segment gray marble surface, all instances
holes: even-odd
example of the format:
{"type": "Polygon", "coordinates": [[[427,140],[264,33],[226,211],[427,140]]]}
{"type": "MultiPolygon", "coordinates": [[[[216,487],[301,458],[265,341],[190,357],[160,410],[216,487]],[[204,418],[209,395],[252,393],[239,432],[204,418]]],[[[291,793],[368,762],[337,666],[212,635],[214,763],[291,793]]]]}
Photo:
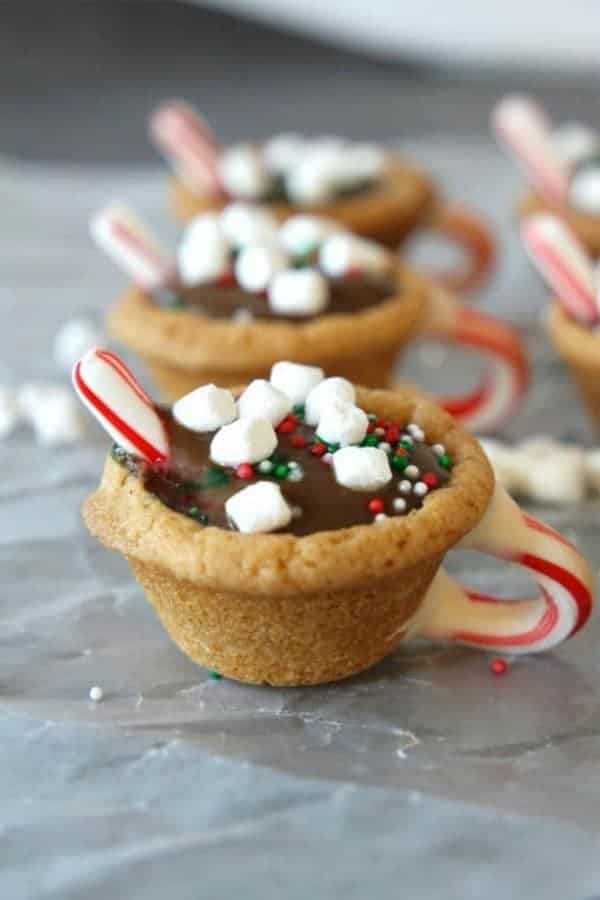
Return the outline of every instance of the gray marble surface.
{"type": "MultiPolygon", "coordinates": [[[[510,898],[586,900],[600,894],[599,837],[600,666],[596,652],[597,616],[581,636],[547,657],[520,659],[503,679],[491,676],[486,655],[459,649],[406,647],[367,674],[340,685],[304,690],[272,690],[212,680],[171,645],[121,559],[100,548],[82,528],[77,507],[96,482],[106,447],[105,437],[91,426],[85,443],[52,451],[35,446],[25,429],[0,446],[0,644],[0,895],[15,900],[171,897],[175,900],[243,896],[284,900],[408,895],[412,898],[510,898]],[[87,694],[92,684],[103,685],[105,700],[92,705],[87,694]]],[[[109,198],[125,198],[151,219],[168,240],[175,236],[165,218],[162,174],[154,170],[30,167],[0,162],[3,209],[0,245],[1,379],[59,378],[50,350],[55,328],[75,312],[101,315],[123,280],[90,244],[85,223],[90,212],[109,198]]],[[[517,187],[511,171],[488,142],[449,140],[403,142],[407,150],[427,161],[456,195],[486,209],[502,233],[502,267],[479,302],[520,323],[529,338],[536,377],[527,409],[506,430],[510,438],[541,431],[594,442],[562,367],[537,331],[545,293],[526,265],[515,239],[509,200],[517,187]]],[[[403,371],[431,385],[472,377],[473,362],[424,347],[411,352],[403,371]]],[[[598,566],[599,503],[589,502],[577,509],[544,509],[545,519],[569,534],[598,566]]],[[[516,572],[463,553],[450,559],[450,569],[472,583],[510,592],[526,587],[516,572]]]]}

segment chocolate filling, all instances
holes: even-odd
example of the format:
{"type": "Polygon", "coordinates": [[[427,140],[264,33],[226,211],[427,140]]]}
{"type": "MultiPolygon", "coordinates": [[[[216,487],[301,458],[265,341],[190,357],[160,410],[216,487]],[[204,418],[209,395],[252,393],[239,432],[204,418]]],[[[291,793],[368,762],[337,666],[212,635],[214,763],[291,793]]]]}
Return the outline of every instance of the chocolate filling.
{"type": "Polygon", "coordinates": [[[323,461],[323,454],[336,449],[320,443],[314,429],[303,423],[301,409],[278,427],[278,447],[270,459],[270,472],[264,472],[260,464],[253,465],[252,472],[220,467],[211,462],[209,452],[213,433],[202,434],[188,430],[176,421],[169,410],[161,408],[160,413],[170,434],[172,454],[168,468],[151,467],[115,446],[112,456],[143,481],[145,488],[159,498],[165,505],[202,523],[232,529],[223,506],[229,497],[256,481],[268,479],[278,483],[287,502],[298,513],[283,531],[299,536],[373,522],[378,511],[391,516],[408,513],[422,506],[423,497],[411,490],[407,494],[398,490],[400,481],[429,483],[429,491],[448,483],[451,462],[447,455],[435,452],[431,446],[413,439],[396,424],[373,421],[363,444],[374,446],[381,442],[391,443],[390,457],[393,478],[383,489],[366,493],[351,490],[337,483],[331,465],[323,461]],[[406,470],[409,465],[418,466],[420,476],[407,477],[406,470]],[[398,510],[393,505],[400,497],[406,502],[406,509],[398,510]],[[302,480],[294,480],[302,472],[302,480]],[[378,434],[383,427],[385,434],[378,434]]]}

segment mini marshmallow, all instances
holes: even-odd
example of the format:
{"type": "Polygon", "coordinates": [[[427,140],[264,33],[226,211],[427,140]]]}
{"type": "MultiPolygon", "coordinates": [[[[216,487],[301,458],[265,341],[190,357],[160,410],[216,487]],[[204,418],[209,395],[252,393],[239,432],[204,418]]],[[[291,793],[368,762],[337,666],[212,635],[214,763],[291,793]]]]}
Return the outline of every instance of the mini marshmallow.
{"type": "Polygon", "coordinates": [[[295,166],[286,173],[286,188],[291,200],[299,204],[318,204],[326,202],[335,195],[335,173],[337,162],[337,150],[333,145],[323,144],[317,147],[314,146],[305,153],[295,166]]]}
{"type": "Polygon", "coordinates": [[[360,143],[346,145],[340,153],[335,174],[335,182],[338,187],[346,187],[373,180],[379,176],[383,168],[385,154],[377,145],[366,143],[360,143]]]}
{"type": "Polygon", "coordinates": [[[338,444],[344,446],[360,443],[366,435],[369,422],[367,415],[363,410],[353,404],[340,401],[332,401],[321,406],[320,416],[317,431],[320,438],[328,444],[338,444]]]}
{"type": "Polygon", "coordinates": [[[270,379],[271,384],[287,395],[294,406],[304,404],[311,391],[324,380],[324,373],[322,368],[284,361],[274,364],[271,370],[270,379]]]}
{"type": "Polygon", "coordinates": [[[55,336],[53,347],[53,355],[56,363],[64,372],[70,372],[75,362],[88,350],[92,347],[102,343],[102,331],[91,319],[81,318],[74,318],[65,322],[59,329],[55,336]]]}
{"type": "Polygon", "coordinates": [[[210,432],[229,424],[237,418],[237,411],[234,397],[229,390],[220,388],[212,384],[207,384],[196,389],[177,400],[173,406],[173,414],[176,420],[185,427],[196,432],[210,432]]]}
{"type": "Polygon", "coordinates": [[[76,398],[69,388],[60,385],[41,382],[25,384],[18,393],[17,401],[22,414],[32,427],[39,443],[48,447],[80,441],[85,436],[85,427],[76,398]]]}
{"type": "Polygon", "coordinates": [[[242,463],[255,463],[265,459],[271,455],[277,446],[277,438],[271,422],[264,418],[240,419],[222,427],[213,437],[210,447],[210,456],[213,461],[222,466],[234,467],[242,463]]]}
{"type": "Polygon", "coordinates": [[[306,268],[304,269],[286,269],[276,274],[268,286],[268,296],[270,308],[278,314],[297,317],[316,316],[329,306],[329,286],[327,281],[321,273],[314,269],[306,268]]]}
{"type": "Polygon", "coordinates": [[[275,426],[279,424],[291,410],[292,404],[287,395],[267,381],[262,379],[252,381],[238,399],[239,418],[263,418],[268,420],[275,426]]]}
{"type": "Polygon", "coordinates": [[[586,480],[589,489],[596,493],[600,493],[600,449],[595,449],[584,454],[584,468],[586,480]]]}
{"type": "Polygon", "coordinates": [[[20,419],[19,407],[15,392],[5,387],[0,387],[0,440],[8,438],[16,428],[20,419]]]}
{"type": "Polygon", "coordinates": [[[480,443],[493,469],[496,480],[510,493],[520,493],[522,489],[523,478],[522,463],[517,450],[498,441],[490,439],[480,439],[480,443]]]}
{"type": "Polygon", "coordinates": [[[573,122],[562,125],[552,133],[552,144],[560,157],[569,164],[576,164],[581,161],[600,152],[600,135],[594,130],[580,123],[573,122]]]}
{"type": "Polygon", "coordinates": [[[181,280],[186,285],[193,285],[216,280],[228,271],[230,266],[230,247],[222,231],[218,214],[208,213],[199,216],[192,220],[185,230],[177,251],[178,269],[181,280]]]}
{"type": "Polygon", "coordinates": [[[356,397],[354,386],[347,379],[340,377],[331,377],[320,382],[307,396],[305,406],[305,419],[308,425],[316,426],[319,422],[322,408],[327,404],[337,401],[354,404],[356,397]]]}
{"type": "Polygon", "coordinates": [[[377,490],[385,486],[393,478],[387,454],[383,451],[376,447],[359,447],[347,446],[333,454],[333,468],[336,480],[340,484],[352,490],[359,491],[368,491],[377,490]]]}
{"type": "Polygon", "coordinates": [[[390,268],[390,254],[376,243],[347,233],[339,233],[327,239],[321,247],[319,255],[319,264],[328,277],[343,277],[350,271],[356,269],[375,274],[384,272],[390,268]]]}
{"type": "Polygon", "coordinates": [[[299,162],[306,150],[306,143],[304,138],[300,135],[292,133],[286,133],[273,136],[263,144],[263,158],[269,171],[279,175],[287,172],[299,162]]]}
{"type": "Polygon", "coordinates": [[[583,499],[585,490],[585,478],[584,455],[582,448],[559,444],[546,438],[534,438],[520,444],[518,450],[519,457],[522,468],[522,489],[530,498],[543,503],[566,504],[576,503],[583,499]]]}
{"type": "Polygon", "coordinates": [[[269,283],[277,273],[287,268],[288,260],[283,252],[273,245],[264,244],[254,244],[243,248],[236,259],[235,266],[235,276],[241,288],[249,292],[258,293],[267,289],[269,283]]]}
{"type": "Polygon", "coordinates": [[[340,231],[340,226],[336,223],[323,217],[300,214],[291,217],[282,224],[279,230],[279,239],[285,250],[293,256],[303,255],[324,242],[327,238],[340,231]]]}
{"type": "Polygon", "coordinates": [[[262,533],[274,531],[288,525],[293,515],[292,510],[284,498],[279,485],[269,481],[259,481],[241,490],[229,498],[225,504],[225,509],[229,518],[239,531],[243,533],[262,533]]]}
{"type": "Polygon", "coordinates": [[[227,205],[222,211],[219,217],[220,226],[224,235],[231,244],[236,247],[263,242],[270,243],[276,243],[278,232],[278,223],[275,217],[265,209],[245,203],[238,202],[227,205]]]}
{"type": "Polygon", "coordinates": [[[596,166],[584,166],[574,174],[570,181],[568,190],[569,202],[577,209],[585,213],[592,215],[600,215],[600,163],[596,166]]]}
{"type": "Polygon", "coordinates": [[[258,199],[268,193],[270,186],[271,178],[261,154],[257,148],[249,144],[239,144],[226,149],[218,159],[219,175],[228,194],[244,199],[253,200],[258,199]]]}

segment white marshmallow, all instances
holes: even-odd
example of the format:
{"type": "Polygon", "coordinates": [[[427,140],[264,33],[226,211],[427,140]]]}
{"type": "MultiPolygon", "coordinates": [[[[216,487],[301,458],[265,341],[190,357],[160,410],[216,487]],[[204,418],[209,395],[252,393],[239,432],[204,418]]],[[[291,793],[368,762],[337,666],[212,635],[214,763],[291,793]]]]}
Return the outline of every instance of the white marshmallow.
{"type": "Polygon", "coordinates": [[[218,160],[219,172],[222,182],[227,192],[233,196],[251,200],[258,199],[268,193],[270,185],[270,175],[260,152],[257,148],[249,144],[239,144],[226,149],[220,156],[218,160]]]}
{"type": "Polygon", "coordinates": [[[241,533],[261,533],[270,532],[285,527],[291,520],[293,515],[292,510],[284,498],[279,485],[269,481],[259,481],[241,490],[229,498],[225,504],[225,509],[229,518],[241,533]]]}
{"type": "Polygon", "coordinates": [[[497,481],[510,493],[520,493],[522,489],[523,477],[522,467],[523,465],[517,450],[498,441],[490,439],[480,439],[480,443],[493,469],[497,481]]]}
{"type": "Polygon", "coordinates": [[[324,242],[327,238],[340,231],[340,226],[326,218],[304,214],[300,214],[291,217],[285,221],[279,230],[279,239],[285,250],[293,256],[303,255],[324,242]]]}
{"type": "Polygon", "coordinates": [[[247,291],[257,293],[267,289],[269,283],[277,273],[288,267],[288,260],[284,253],[275,246],[267,244],[255,244],[244,247],[240,252],[235,263],[235,275],[240,287],[247,291]]]}
{"type": "Polygon", "coordinates": [[[584,467],[587,484],[589,489],[596,493],[600,493],[600,448],[585,453],[584,459],[584,467]]]}
{"type": "Polygon", "coordinates": [[[211,384],[207,384],[196,389],[177,400],[173,406],[173,414],[176,420],[188,429],[198,432],[209,432],[231,423],[237,418],[236,404],[233,396],[229,390],[223,389],[211,384]]]}
{"type": "Polygon", "coordinates": [[[287,395],[262,378],[252,381],[238,399],[239,418],[262,418],[267,419],[275,426],[279,424],[291,410],[292,404],[287,395]]]}
{"type": "Polygon", "coordinates": [[[300,317],[317,315],[329,306],[329,286],[327,281],[321,273],[314,269],[307,268],[303,269],[286,269],[276,274],[268,286],[268,296],[270,308],[277,314],[300,317]]]}
{"type": "Polygon", "coordinates": [[[18,393],[18,404],[23,415],[32,427],[39,443],[47,447],[76,442],[84,438],[85,427],[75,395],[68,388],[61,385],[40,382],[25,384],[18,393]]]}
{"type": "Polygon", "coordinates": [[[213,437],[210,447],[210,455],[212,460],[218,464],[224,466],[234,467],[242,463],[253,463],[258,462],[270,456],[277,446],[277,437],[270,420],[262,418],[239,419],[230,424],[223,426],[213,437]]]}
{"type": "Polygon", "coordinates": [[[569,184],[569,201],[575,208],[585,213],[592,215],[600,215],[600,164],[596,167],[586,167],[575,173],[569,184]]]}
{"type": "Polygon", "coordinates": [[[563,505],[579,502],[583,499],[585,490],[585,478],[584,455],[582,448],[562,445],[545,438],[535,438],[521,443],[518,449],[522,467],[522,480],[523,490],[530,498],[545,503],[551,503],[563,505]]]}
{"type": "Polygon", "coordinates": [[[351,269],[357,269],[372,273],[379,273],[384,272],[390,267],[390,254],[376,243],[347,233],[339,233],[327,239],[321,247],[319,257],[320,266],[329,277],[341,277],[347,274],[351,269]]]}
{"type": "Polygon", "coordinates": [[[367,181],[372,181],[381,174],[386,154],[376,145],[367,143],[347,144],[340,153],[335,174],[336,185],[340,187],[347,187],[367,181]]]}
{"type": "Polygon", "coordinates": [[[230,267],[230,247],[222,232],[218,215],[214,213],[207,213],[199,216],[192,220],[185,230],[177,251],[178,268],[180,277],[183,283],[187,285],[193,285],[216,280],[228,271],[230,267]]]}
{"type": "Polygon", "coordinates": [[[55,336],[53,347],[53,355],[56,363],[64,372],[70,372],[76,361],[88,350],[92,347],[102,343],[102,331],[92,320],[84,318],[74,318],[65,322],[59,329],[55,336]]]}
{"type": "Polygon", "coordinates": [[[353,404],[339,401],[322,404],[317,430],[317,434],[328,444],[338,444],[345,446],[360,443],[366,435],[369,422],[367,415],[363,410],[353,404]]]}
{"type": "Polygon", "coordinates": [[[392,477],[392,473],[387,454],[383,451],[376,447],[357,447],[347,446],[333,454],[333,466],[336,482],[355,491],[365,491],[377,490],[388,484],[392,477]]]}
{"type": "Polygon", "coordinates": [[[304,404],[308,395],[325,378],[322,368],[284,361],[273,364],[270,376],[271,384],[287,395],[294,406],[304,404]]]}
{"type": "Polygon", "coordinates": [[[292,133],[286,133],[273,136],[263,144],[263,158],[268,169],[275,174],[284,174],[299,162],[306,149],[305,139],[300,135],[292,133]]]}
{"type": "Polygon", "coordinates": [[[324,203],[331,199],[335,193],[335,170],[336,160],[334,151],[324,148],[307,152],[286,174],[286,186],[287,192],[292,201],[301,204],[313,205],[324,203]]]}
{"type": "Polygon", "coordinates": [[[8,388],[0,387],[0,440],[5,439],[14,431],[18,424],[20,417],[16,394],[8,388]]]}
{"type": "Polygon", "coordinates": [[[322,409],[325,405],[335,401],[339,401],[354,404],[356,397],[354,386],[347,379],[339,377],[331,377],[320,382],[308,395],[306,399],[305,419],[308,425],[316,426],[320,419],[322,409]]]}
{"type": "Polygon", "coordinates": [[[552,133],[552,143],[559,156],[566,162],[570,164],[575,164],[588,157],[600,152],[600,135],[595,131],[580,123],[575,122],[562,125],[552,133]]]}
{"type": "Polygon", "coordinates": [[[230,243],[236,247],[263,242],[276,242],[278,233],[278,223],[276,219],[267,209],[240,202],[227,205],[222,211],[219,218],[220,226],[224,235],[230,243]]]}

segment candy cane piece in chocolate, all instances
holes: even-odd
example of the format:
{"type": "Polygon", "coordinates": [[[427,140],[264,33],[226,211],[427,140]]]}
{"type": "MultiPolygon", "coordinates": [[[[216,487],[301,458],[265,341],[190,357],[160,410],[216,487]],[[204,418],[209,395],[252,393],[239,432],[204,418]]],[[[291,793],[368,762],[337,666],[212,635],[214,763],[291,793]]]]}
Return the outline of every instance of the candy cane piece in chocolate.
{"type": "Polygon", "coordinates": [[[593,601],[591,572],[586,562],[576,549],[560,534],[522,511],[500,486],[496,486],[492,501],[479,525],[461,541],[460,548],[478,551],[522,567],[532,575],[539,587],[539,595],[531,599],[506,600],[492,595],[471,590],[452,579],[443,569],[439,570],[430,588],[416,626],[419,635],[434,640],[448,641],[516,654],[548,650],[571,636],[584,626],[590,615],[593,601]]]}
{"type": "Polygon", "coordinates": [[[521,234],[524,245],[532,261],[553,290],[557,293],[559,300],[569,315],[584,323],[591,323],[598,317],[600,310],[597,297],[597,277],[591,260],[575,235],[568,226],[555,216],[544,214],[528,217],[521,226],[521,234]]]}
{"type": "Polygon", "coordinates": [[[166,285],[173,276],[174,264],[145,225],[139,219],[133,211],[124,206],[106,206],[90,219],[90,231],[94,240],[133,281],[145,290],[155,290],[166,285]]]}
{"type": "Polygon", "coordinates": [[[528,96],[506,96],[496,105],[492,114],[492,126],[502,144],[518,163],[533,186],[547,202],[554,204],[563,204],[567,198],[568,180],[567,167],[556,151],[551,137],[551,124],[543,109],[528,96]]]}
{"type": "Polygon", "coordinates": [[[511,327],[489,315],[464,306],[451,294],[442,288],[430,286],[429,314],[422,333],[424,337],[431,337],[478,352],[485,358],[486,368],[479,386],[465,395],[437,398],[437,402],[458,419],[469,429],[478,433],[487,433],[498,429],[516,413],[526,393],[529,379],[529,368],[523,343],[517,332],[511,327]]]}
{"type": "Polygon", "coordinates": [[[151,400],[124,363],[112,352],[101,349],[91,349],[75,364],[72,377],[75,390],[82,401],[116,443],[128,451],[154,464],[165,463],[169,457],[169,441],[164,425],[151,400]]]}
{"type": "Polygon", "coordinates": [[[189,105],[180,101],[172,101],[162,105],[152,116],[150,122],[150,133],[160,151],[186,184],[193,190],[219,195],[222,191],[218,160],[221,151],[212,130],[201,116],[189,105]]]}

